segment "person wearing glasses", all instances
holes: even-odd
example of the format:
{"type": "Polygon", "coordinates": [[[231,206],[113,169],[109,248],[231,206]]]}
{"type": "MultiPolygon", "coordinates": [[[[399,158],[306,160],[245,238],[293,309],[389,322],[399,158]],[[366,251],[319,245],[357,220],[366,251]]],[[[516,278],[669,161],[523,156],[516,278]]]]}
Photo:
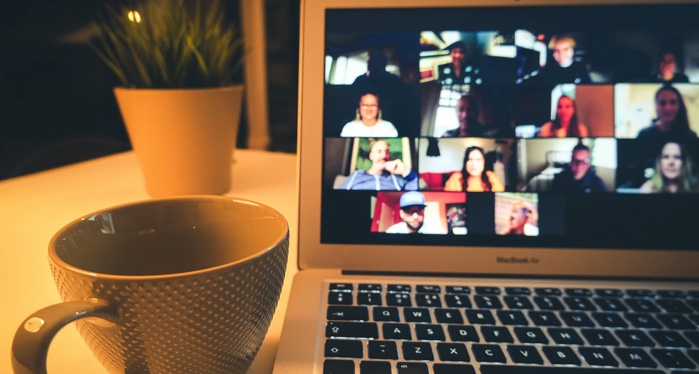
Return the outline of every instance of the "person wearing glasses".
{"type": "Polygon", "coordinates": [[[398,131],[392,123],[381,118],[381,111],[379,105],[379,99],[377,95],[370,93],[361,96],[358,107],[356,111],[356,119],[344,125],[340,135],[342,137],[398,137],[398,131]]]}
{"type": "Polygon", "coordinates": [[[573,148],[570,164],[562,171],[554,176],[551,192],[576,193],[589,193],[606,192],[606,186],[602,180],[594,171],[591,167],[591,153],[589,148],[583,144],[580,143],[573,148]]]}

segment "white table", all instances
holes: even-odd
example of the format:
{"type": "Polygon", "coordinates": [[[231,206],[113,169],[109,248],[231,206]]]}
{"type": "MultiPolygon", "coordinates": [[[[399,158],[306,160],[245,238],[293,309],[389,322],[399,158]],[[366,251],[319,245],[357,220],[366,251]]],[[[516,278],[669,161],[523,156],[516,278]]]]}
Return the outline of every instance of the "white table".
{"type": "MultiPolygon", "coordinates": [[[[0,309],[0,373],[11,373],[11,343],[16,330],[27,316],[45,306],[61,301],[49,269],[47,255],[49,240],[58,229],[79,216],[107,207],[150,198],[146,193],[140,169],[134,153],[127,152],[22,177],[0,181],[0,309]]],[[[234,150],[232,189],[227,195],[249,199],[266,204],[280,211],[288,220],[291,234],[289,264],[279,305],[263,345],[249,373],[271,373],[276,352],[293,275],[297,270],[297,216],[296,155],[250,150],[234,150]]],[[[97,374],[106,372],[85,344],[74,326],[70,325],[59,332],[51,346],[48,358],[48,374],[83,373],[97,374]]]]}

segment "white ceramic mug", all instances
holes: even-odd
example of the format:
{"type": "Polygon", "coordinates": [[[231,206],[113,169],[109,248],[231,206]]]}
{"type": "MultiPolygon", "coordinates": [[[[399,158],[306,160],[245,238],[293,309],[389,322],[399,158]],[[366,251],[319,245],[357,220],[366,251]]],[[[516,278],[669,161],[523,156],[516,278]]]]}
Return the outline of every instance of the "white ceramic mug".
{"type": "Polygon", "coordinates": [[[46,357],[51,340],[62,327],[73,321],[89,347],[110,373],[243,373],[247,371],[263,340],[280,296],[288,257],[288,226],[284,217],[272,208],[251,201],[221,196],[189,196],[131,203],[93,213],[72,222],[55,234],[49,245],[49,262],[58,289],[64,302],[41,309],[26,319],[17,330],[12,346],[12,363],[15,374],[46,373],[46,357]]]}

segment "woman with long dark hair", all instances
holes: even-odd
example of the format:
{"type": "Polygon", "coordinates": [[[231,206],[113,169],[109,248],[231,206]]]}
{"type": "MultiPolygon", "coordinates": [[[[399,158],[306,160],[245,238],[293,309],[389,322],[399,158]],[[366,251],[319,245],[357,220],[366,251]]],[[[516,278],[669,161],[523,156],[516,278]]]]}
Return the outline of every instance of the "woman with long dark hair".
{"type": "Polygon", "coordinates": [[[558,100],[557,104],[556,115],[554,119],[542,125],[538,135],[540,137],[556,137],[560,138],[567,137],[572,137],[581,138],[588,137],[588,130],[586,126],[578,121],[577,110],[574,100],[567,96],[563,95],[558,100]]]}
{"type": "Polygon", "coordinates": [[[504,186],[493,171],[485,171],[485,151],[481,148],[476,146],[472,146],[467,148],[465,152],[462,170],[451,175],[445,185],[445,191],[491,192],[499,192],[504,191],[504,186]]]}

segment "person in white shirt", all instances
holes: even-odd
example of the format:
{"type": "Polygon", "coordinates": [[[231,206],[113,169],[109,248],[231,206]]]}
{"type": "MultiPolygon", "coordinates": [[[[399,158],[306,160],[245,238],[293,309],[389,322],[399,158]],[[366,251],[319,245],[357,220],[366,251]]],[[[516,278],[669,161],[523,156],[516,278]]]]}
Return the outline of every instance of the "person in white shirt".
{"type": "Polygon", "coordinates": [[[356,119],[344,125],[340,137],[398,137],[398,132],[395,127],[391,122],[381,119],[381,112],[379,106],[379,98],[375,94],[367,93],[360,98],[356,119]]]}
{"type": "Polygon", "coordinates": [[[417,233],[424,234],[445,234],[448,232],[441,225],[425,222],[424,210],[426,206],[425,202],[425,198],[422,193],[415,191],[411,191],[403,194],[400,200],[400,214],[402,221],[391,226],[385,231],[386,233],[403,234],[413,234],[417,233]]]}

